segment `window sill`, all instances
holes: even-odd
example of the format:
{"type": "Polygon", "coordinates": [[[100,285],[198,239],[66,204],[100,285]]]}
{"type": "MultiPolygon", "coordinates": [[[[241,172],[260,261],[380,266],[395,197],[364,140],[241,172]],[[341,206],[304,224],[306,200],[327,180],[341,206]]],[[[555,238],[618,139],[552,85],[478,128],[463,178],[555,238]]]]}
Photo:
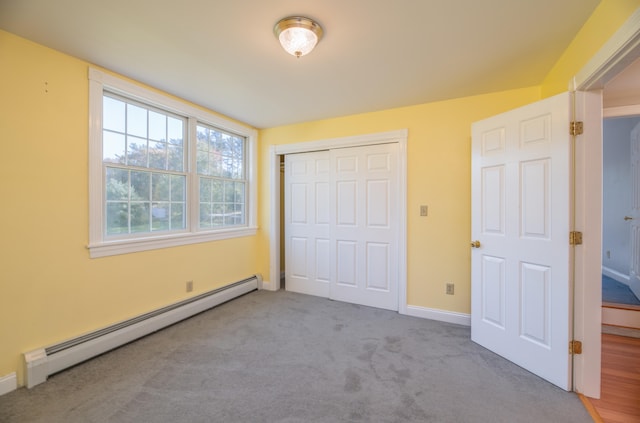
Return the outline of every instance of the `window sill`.
{"type": "Polygon", "coordinates": [[[126,240],[108,241],[93,245],[88,246],[90,258],[97,258],[152,250],[193,244],[249,236],[253,236],[257,233],[257,228],[248,228],[230,229],[198,233],[171,235],[126,240]]]}

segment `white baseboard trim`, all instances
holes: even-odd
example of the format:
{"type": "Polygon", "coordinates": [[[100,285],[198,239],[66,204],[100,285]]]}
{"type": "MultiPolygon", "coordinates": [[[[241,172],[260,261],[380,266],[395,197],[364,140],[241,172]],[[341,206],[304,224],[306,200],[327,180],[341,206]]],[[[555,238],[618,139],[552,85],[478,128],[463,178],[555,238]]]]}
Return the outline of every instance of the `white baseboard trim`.
{"type": "Polygon", "coordinates": [[[626,275],[622,273],[604,266],[602,268],[602,274],[615,280],[626,285],[629,285],[630,279],[629,275],[626,275]]]}
{"type": "Polygon", "coordinates": [[[408,305],[406,308],[406,315],[422,318],[469,326],[471,326],[471,318],[470,314],[447,311],[444,310],[427,308],[418,306],[408,305]]]}
{"type": "Polygon", "coordinates": [[[263,280],[262,283],[262,287],[259,289],[270,291],[274,291],[275,289],[275,284],[269,281],[263,280]]]}
{"type": "Polygon", "coordinates": [[[0,396],[4,395],[17,389],[17,377],[15,372],[10,374],[2,377],[0,377],[0,396]]]}

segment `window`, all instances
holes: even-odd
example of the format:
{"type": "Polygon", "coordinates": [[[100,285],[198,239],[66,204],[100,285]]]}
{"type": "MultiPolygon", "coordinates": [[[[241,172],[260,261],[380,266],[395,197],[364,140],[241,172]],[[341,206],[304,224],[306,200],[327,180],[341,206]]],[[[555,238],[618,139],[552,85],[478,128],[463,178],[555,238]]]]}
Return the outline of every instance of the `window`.
{"type": "Polygon", "coordinates": [[[186,197],[187,176],[185,162],[185,137],[186,118],[178,117],[105,93],[103,97],[102,141],[105,199],[105,232],[107,237],[113,236],[164,231],[184,231],[186,227],[186,197]]]}
{"type": "Polygon", "coordinates": [[[197,168],[200,206],[199,221],[201,228],[215,228],[229,226],[243,225],[245,221],[245,189],[246,183],[244,179],[244,138],[222,132],[214,128],[197,125],[197,168]]]}
{"type": "Polygon", "coordinates": [[[94,69],[90,69],[90,245],[91,258],[255,234],[255,209],[256,187],[251,178],[255,173],[255,131],[171,98],[94,69]]]}

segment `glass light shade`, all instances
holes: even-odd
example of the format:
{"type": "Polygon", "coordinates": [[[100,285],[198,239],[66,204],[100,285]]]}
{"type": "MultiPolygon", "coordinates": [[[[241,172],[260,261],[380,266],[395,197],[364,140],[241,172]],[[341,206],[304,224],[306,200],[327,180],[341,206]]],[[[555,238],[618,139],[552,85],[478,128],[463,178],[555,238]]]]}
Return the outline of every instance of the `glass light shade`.
{"type": "Polygon", "coordinates": [[[274,29],[274,33],[278,38],[284,50],[290,54],[299,58],[307,54],[312,51],[321,38],[323,33],[322,28],[315,22],[310,19],[302,17],[288,17],[278,22],[274,29]]]}
{"type": "Polygon", "coordinates": [[[316,35],[310,30],[303,28],[297,28],[289,28],[281,32],[279,36],[279,40],[282,46],[288,53],[297,57],[303,56],[311,52],[317,43],[318,39],[316,35]]]}

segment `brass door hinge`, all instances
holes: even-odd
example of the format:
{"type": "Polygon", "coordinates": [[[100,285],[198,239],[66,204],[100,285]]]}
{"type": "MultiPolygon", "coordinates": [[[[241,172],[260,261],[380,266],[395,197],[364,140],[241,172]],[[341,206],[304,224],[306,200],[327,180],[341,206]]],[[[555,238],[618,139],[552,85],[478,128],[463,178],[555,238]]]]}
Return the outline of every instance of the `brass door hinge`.
{"type": "Polygon", "coordinates": [[[581,121],[573,121],[571,122],[570,123],[570,135],[574,136],[583,134],[583,122],[581,121]]]}
{"type": "Polygon", "coordinates": [[[582,232],[575,231],[571,231],[573,232],[570,232],[569,237],[570,245],[582,245],[582,232]]]}
{"type": "Polygon", "coordinates": [[[569,342],[569,354],[573,355],[577,355],[582,354],[582,345],[581,341],[579,341],[573,340],[569,342]]]}

